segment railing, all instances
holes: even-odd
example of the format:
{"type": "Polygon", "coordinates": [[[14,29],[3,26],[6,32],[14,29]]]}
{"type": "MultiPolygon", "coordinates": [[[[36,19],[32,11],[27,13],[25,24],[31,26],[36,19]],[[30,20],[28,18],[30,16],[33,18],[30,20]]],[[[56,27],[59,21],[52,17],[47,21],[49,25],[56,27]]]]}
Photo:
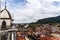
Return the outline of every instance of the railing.
{"type": "Polygon", "coordinates": [[[0,30],[0,33],[5,32],[16,31],[19,29],[9,29],[7,30],[0,30]]]}

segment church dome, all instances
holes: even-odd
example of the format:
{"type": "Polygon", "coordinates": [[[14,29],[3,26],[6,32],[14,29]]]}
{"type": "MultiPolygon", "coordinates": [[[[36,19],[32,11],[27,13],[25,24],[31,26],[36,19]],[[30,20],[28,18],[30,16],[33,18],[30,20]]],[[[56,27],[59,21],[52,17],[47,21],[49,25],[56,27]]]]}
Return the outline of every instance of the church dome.
{"type": "Polygon", "coordinates": [[[1,11],[0,19],[1,17],[1,19],[6,18],[7,19],[11,19],[11,17],[10,12],[6,9],[5,9],[1,11]]]}

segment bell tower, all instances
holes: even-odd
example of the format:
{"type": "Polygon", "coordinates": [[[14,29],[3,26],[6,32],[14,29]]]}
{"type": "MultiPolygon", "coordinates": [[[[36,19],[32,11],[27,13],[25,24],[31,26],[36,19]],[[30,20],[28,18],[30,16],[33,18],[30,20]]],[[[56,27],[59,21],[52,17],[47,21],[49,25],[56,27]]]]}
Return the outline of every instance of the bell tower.
{"type": "MultiPolygon", "coordinates": [[[[13,20],[9,11],[8,10],[6,4],[7,6],[6,0],[5,3],[5,7],[2,11],[1,8],[1,0],[0,1],[0,31],[3,30],[3,31],[6,30],[10,29],[12,26],[12,22],[13,20]]],[[[0,40],[10,40],[11,36],[10,38],[11,33],[2,32],[1,34],[0,32],[0,40]]]]}
{"type": "Polygon", "coordinates": [[[11,26],[12,22],[12,18],[10,13],[7,9],[6,3],[7,4],[5,1],[5,7],[2,11],[1,9],[0,16],[0,30],[2,30],[9,29],[11,26]]]}

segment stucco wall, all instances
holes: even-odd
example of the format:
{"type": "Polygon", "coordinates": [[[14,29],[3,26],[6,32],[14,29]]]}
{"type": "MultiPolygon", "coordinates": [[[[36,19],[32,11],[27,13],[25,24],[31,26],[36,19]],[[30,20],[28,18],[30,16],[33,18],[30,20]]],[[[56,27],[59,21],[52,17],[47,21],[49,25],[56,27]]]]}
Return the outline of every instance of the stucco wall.
{"type": "Polygon", "coordinates": [[[1,13],[0,18],[9,18],[9,16],[6,10],[5,10],[1,13]]]}
{"type": "Polygon", "coordinates": [[[1,30],[2,22],[5,21],[6,23],[6,28],[10,28],[11,24],[11,20],[9,19],[0,19],[0,28],[1,30]]]}

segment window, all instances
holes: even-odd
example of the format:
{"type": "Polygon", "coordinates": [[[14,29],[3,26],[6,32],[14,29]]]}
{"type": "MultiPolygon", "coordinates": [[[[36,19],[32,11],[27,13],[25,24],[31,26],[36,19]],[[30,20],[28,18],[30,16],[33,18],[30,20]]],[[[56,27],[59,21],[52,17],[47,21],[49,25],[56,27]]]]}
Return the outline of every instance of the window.
{"type": "Polygon", "coordinates": [[[4,20],[2,23],[2,28],[0,29],[6,29],[6,22],[4,20]]]}

